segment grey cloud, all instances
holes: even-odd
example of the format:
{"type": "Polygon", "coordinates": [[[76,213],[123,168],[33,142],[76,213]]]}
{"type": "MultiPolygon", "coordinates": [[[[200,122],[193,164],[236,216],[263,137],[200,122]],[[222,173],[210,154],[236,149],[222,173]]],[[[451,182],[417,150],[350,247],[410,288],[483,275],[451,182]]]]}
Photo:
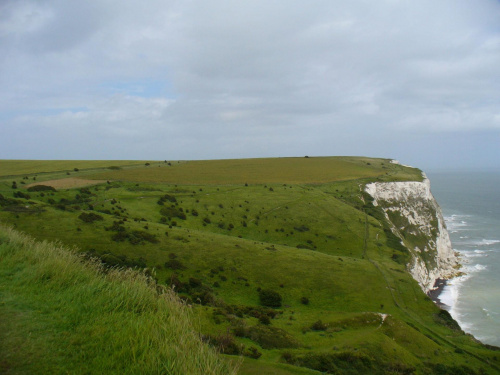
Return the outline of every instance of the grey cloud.
{"type": "MultiPolygon", "coordinates": [[[[0,13],[0,118],[14,139],[22,139],[17,133],[39,128],[71,144],[77,142],[70,132],[89,142],[101,132],[99,154],[113,158],[164,158],[165,149],[175,158],[197,158],[301,155],[306,154],[359,154],[400,158],[404,163],[451,164],[461,157],[470,164],[482,159],[479,155],[468,160],[446,142],[430,141],[435,137],[454,140],[458,145],[469,140],[473,150],[481,150],[480,143],[500,132],[500,32],[497,27],[500,16],[500,4],[496,1],[443,0],[439,2],[398,0],[336,2],[260,1],[245,2],[209,1],[151,1],[146,4],[129,1],[72,2],[70,1],[5,1],[0,13]],[[138,81],[168,82],[168,97],[140,97],[141,90],[126,85],[138,81]],[[419,149],[436,156],[432,157],[417,156],[419,149]],[[118,92],[111,87],[115,84],[122,88],[118,92]]],[[[73,149],[53,147],[60,159],[73,149]]],[[[20,157],[19,153],[5,147],[3,157],[20,157]]],[[[485,151],[488,161],[499,156],[498,151],[485,151]]],[[[51,153],[38,144],[32,146],[41,153],[51,153]]],[[[56,144],[46,136],[47,144],[56,144]]]]}

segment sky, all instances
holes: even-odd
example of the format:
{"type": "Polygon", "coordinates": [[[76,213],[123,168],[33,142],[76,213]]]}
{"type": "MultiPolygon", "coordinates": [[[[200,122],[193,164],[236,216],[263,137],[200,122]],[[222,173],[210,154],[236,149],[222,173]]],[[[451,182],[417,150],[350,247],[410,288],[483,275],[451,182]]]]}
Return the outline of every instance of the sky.
{"type": "Polygon", "coordinates": [[[254,0],[250,1],[192,0],[149,0],[145,2],[126,0],[0,0],[0,159],[76,159],[179,160],[301,156],[353,155],[392,158],[425,170],[456,169],[500,169],[500,0],[360,0],[338,1],[254,0]]]}

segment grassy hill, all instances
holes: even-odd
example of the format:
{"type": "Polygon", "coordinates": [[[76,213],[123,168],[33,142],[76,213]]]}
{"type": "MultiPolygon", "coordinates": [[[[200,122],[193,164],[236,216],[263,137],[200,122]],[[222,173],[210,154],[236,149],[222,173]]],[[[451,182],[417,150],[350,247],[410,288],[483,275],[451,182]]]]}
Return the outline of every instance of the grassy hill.
{"type": "Polygon", "coordinates": [[[0,226],[0,355],[0,373],[5,374],[87,374],[91,373],[122,374],[221,374],[236,373],[238,363],[225,360],[201,341],[192,324],[192,314],[189,307],[182,303],[169,288],[156,289],[147,274],[129,270],[105,270],[99,262],[84,259],[70,250],[59,245],[36,241],[5,226],[0,226]]]}
{"type": "Polygon", "coordinates": [[[154,268],[157,285],[172,287],[193,309],[193,317],[205,341],[230,358],[244,357],[239,374],[392,373],[397,374],[498,373],[498,353],[464,334],[448,314],[435,306],[406,271],[407,252],[395,243],[381,216],[366,214],[362,191],[364,184],[375,181],[422,180],[421,171],[392,163],[388,160],[355,157],[293,158],[199,161],[123,162],[59,162],[1,161],[0,194],[0,220],[40,240],[59,241],[89,256],[99,256],[106,266],[154,268]]]}

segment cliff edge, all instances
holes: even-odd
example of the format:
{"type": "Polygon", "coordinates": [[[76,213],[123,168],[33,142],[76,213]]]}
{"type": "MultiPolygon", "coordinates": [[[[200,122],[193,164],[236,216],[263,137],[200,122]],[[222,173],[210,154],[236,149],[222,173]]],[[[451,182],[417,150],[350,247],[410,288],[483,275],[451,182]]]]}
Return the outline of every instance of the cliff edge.
{"type": "Polygon", "coordinates": [[[420,182],[413,181],[401,182],[378,182],[367,184],[364,189],[373,199],[373,205],[382,208],[394,234],[401,239],[402,243],[409,251],[412,258],[407,266],[410,273],[426,294],[433,289],[437,279],[449,279],[456,275],[459,264],[458,258],[453,250],[440,207],[431,192],[429,179],[423,174],[424,180],[420,182]]]}

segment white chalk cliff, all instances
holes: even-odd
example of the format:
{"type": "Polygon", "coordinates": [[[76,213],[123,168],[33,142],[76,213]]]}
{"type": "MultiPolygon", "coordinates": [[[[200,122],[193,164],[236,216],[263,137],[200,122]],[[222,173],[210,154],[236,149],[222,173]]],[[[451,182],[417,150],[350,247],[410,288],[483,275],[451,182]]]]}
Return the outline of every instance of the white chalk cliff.
{"type": "Polygon", "coordinates": [[[373,205],[381,207],[385,213],[386,218],[390,223],[392,232],[401,239],[404,246],[410,251],[411,261],[407,266],[410,273],[426,293],[433,289],[435,281],[439,279],[448,279],[456,275],[459,264],[458,259],[452,248],[449,236],[440,207],[433,196],[430,189],[430,182],[424,174],[423,182],[410,181],[406,182],[378,182],[365,185],[365,191],[373,197],[373,205]]]}

